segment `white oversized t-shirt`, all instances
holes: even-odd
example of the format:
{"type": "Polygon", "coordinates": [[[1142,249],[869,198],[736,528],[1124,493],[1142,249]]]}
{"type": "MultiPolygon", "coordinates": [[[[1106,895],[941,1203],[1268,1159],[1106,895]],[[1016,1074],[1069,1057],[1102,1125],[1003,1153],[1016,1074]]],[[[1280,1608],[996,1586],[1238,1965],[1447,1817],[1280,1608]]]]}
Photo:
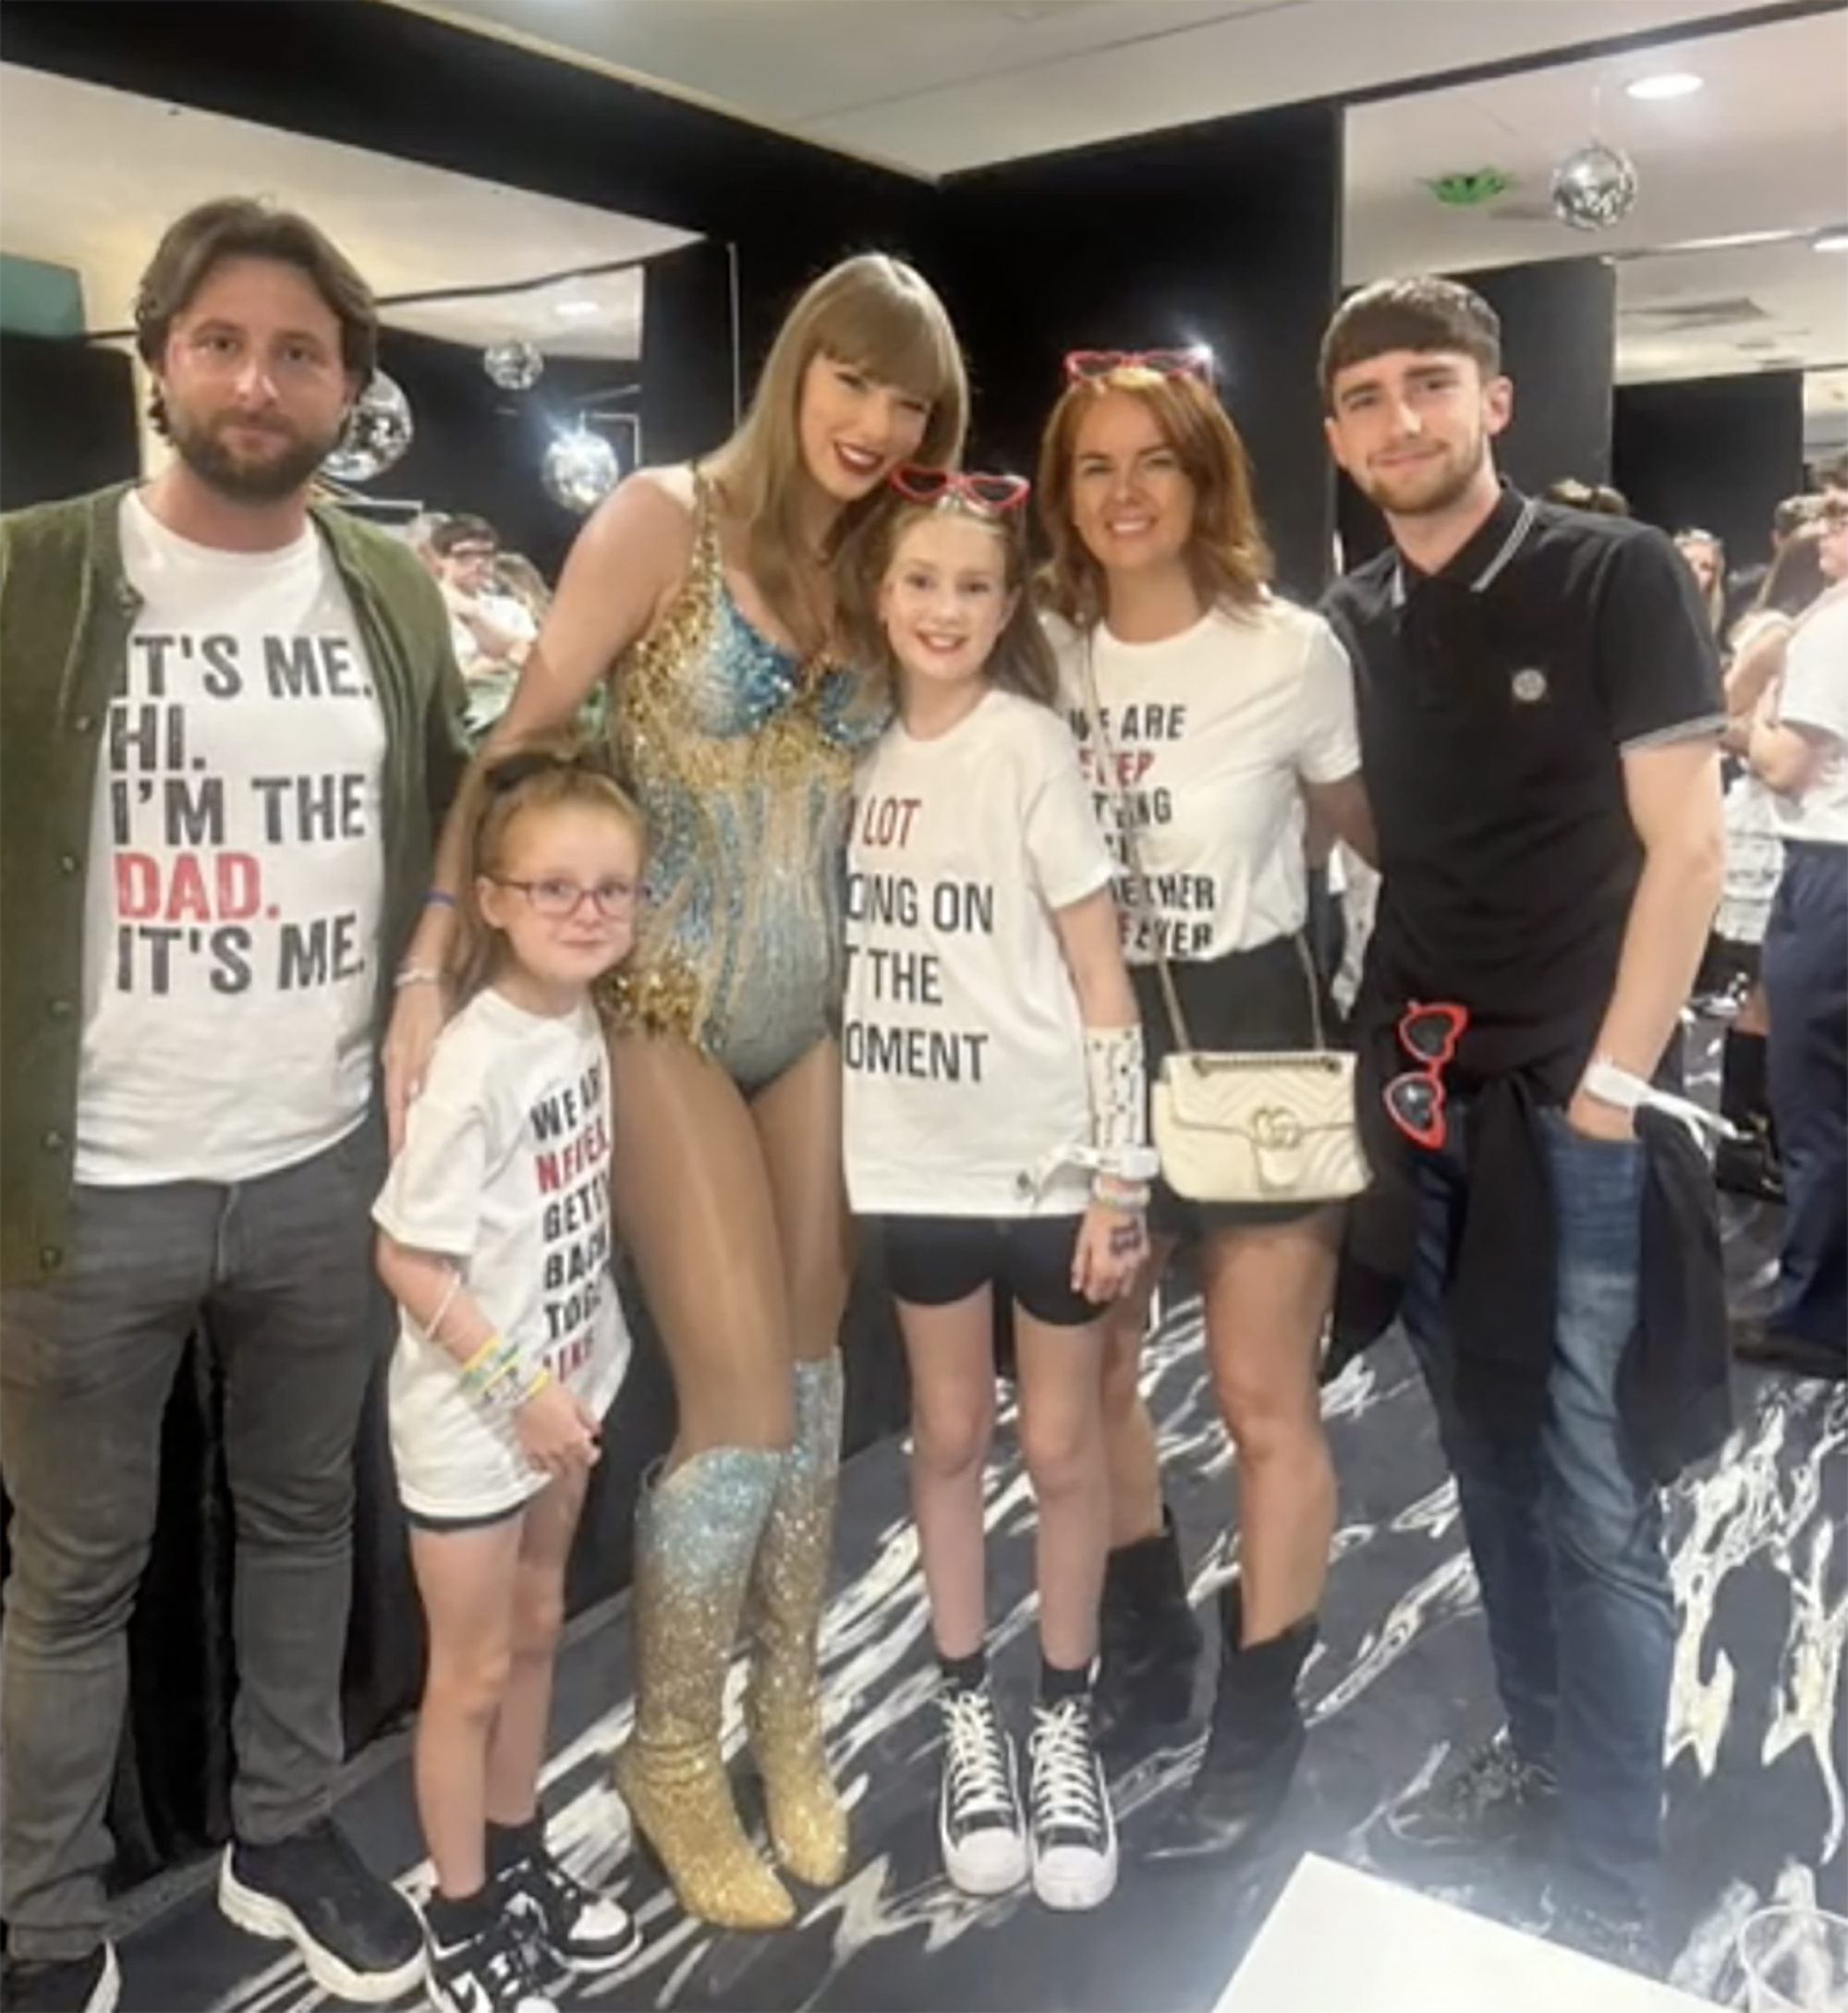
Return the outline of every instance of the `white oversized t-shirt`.
{"type": "Polygon", "coordinates": [[[1091,1137],[1082,1016],[1052,917],[1109,884],[1112,866],[1063,719],[1052,710],[1004,690],[992,690],[946,735],[920,741],[895,722],[860,764],[849,843],[844,1032],[845,1170],[852,1206],[857,1214],[999,1218],[1081,1213],[1089,1202],[1089,1176],[1059,1160],[1091,1137]]]}
{"type": "Polygon", "coordinates": [[[1061,671],[1061,689],[1100,820],[1117,854],[1125,956],[1132,963],[1153,964],[1157,946],[1150,921],[1159,921],[1162,948],[1176,961],[1206,961],[1291,935],[1305,925],[1307,901],[1301,782],[1330,783],[1355,774],[1360,762],[1352,675],[1344,651],[1321,617],[1273,596],[1247,614],[1216,608],[1183,633],[1157,642],[1125,643],[1100,624],[1091,634],[1097,688],[1118,774],[1111,779],[1091,733],[1083,669],[1084,636],[1056,617],[1047,623],[1061,671]],[[1132,876],[1119,825],[1120,814],[1132,820],[1143,880],[1132,876]]]}
{"type": "MultiPolygon", "coordinates": [[[[405,1142],[372,1213],[380,1226],[406,1247],[455,1258],[471,1296],[503,1337],[519,1345],[523,1377],[543,1363],[601,1418],[621,1387],[631,1343],[614,1280],[609,1174],[613,1122],[605,1040],[589,1005],[565,1017],[533,1016],[488,988],[470,1000],[442,1032],[422,1091],[408,1110],[405,1142]]],[[[457,1361],[405,1314],[389,1377],[389,1421],[401,1497],[411,1512],[432,1517],[469,1517],[514,1508],[546,1484],[527,1464],[509,1418],[490,1418],[461,1390],[457,1361]]]]}
{"type": "Polygon", "coordinates": [[[1778,831],[1783,839],[1848,845],[1848,596],[1820,605],[1796,628],[1789,641],[1778,712],[1783,721],[1820,731],[1831,738],[1809,786],[1798,795],[1775,797],[1778,831]]]}
{"type": "Polygon", "coordinates": [[[345,1136],[361,1120],[371,1097],[384,876],[381,805],[385,732],[370,665],[337,570],[314,528],[283,550],[248,555],[201,547],[165,530],[133,492],[120,507],[125,569],[140,600],[99,761],[86,888],[83,1019],[77,1100],[76,1179],[103,1186],[242,1181],[298,1164],[345,1136]]]}

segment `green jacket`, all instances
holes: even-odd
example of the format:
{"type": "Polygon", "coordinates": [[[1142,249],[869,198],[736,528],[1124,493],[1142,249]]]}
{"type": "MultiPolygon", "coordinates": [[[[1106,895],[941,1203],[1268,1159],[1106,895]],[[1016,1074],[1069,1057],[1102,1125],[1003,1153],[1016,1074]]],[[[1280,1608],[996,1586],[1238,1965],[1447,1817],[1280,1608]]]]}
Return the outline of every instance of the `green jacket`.
{"type": "MultiPolygon", "coordinates": [[[[140,602],[124,572],[118,511],[128,484],[84,497],[34,507],[0,518],[0,1285],[43,1283],[66,1264],[83,992],[84,902],[96,772],[112,699],[125,689],[128,637],[140,602]]],[[[390,1006],[395,955],[414,925],[430,876],[434,836],[468,760],[461,732],[464,695],[440,593],[408,548],[339,512],[316,508],[312,515],[342,578],[371,657],[387,735],[383,793],[388,953],[378,959],[381,1023],[390,1006]]]]}

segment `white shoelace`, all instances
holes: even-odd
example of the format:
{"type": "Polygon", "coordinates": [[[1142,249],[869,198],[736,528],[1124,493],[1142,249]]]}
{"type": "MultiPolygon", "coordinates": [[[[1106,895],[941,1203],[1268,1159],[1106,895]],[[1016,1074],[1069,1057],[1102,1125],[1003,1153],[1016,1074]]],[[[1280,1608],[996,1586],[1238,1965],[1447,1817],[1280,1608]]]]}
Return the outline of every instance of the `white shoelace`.
{"type": "Polygon", "coordinates": [[[1037,1829],[1081,1832],[1095,1835],[1104,1829],[1095,1760],[1085,1703],[1078,1700],[1066,1700],[1052,1707],[1037,1708],[1031,1744],[1034,1817],[1037,1829]]]}
{"type": "Polygon", "coordinates": [[[958,1826],[968,1826],[980,1820],[996,1820],[1010,1824],[1015,1821],[1015,1803],[1006,1748],[988,1693],[978,1690],[958,1690],[948,1693],[944,1701],[945,1730],[952,1812],[958,1826]]]}

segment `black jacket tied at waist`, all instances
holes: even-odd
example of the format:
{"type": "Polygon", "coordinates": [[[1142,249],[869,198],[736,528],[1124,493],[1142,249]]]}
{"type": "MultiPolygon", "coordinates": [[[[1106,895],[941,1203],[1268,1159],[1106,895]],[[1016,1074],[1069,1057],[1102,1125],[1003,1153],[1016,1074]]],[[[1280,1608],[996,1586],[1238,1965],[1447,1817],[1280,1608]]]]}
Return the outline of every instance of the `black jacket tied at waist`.
{"type": "MultiPolygon", "coordinates": [[[[1461,1128],[1465,1167],[1453,1193],[1443,1293],[1456,1403],[1465,1419],[1491,1440],[1523,1440],[1545,1420],[1558,1317],[1558,1261],[1552,1184],[1540,1112],[1566,1104],[1587,1058],[1530,1031],[1471,1027],[1444,1079],[1452,1128],[1461,1128]]],[[[1639,1467],[1662,1483],[1720,1446],[1732,1427],[1725,1290],[1718,1208],[1707,1156],[1684,1122],[1646,1108],[1636,1128],[1645,1157],[1637,1326],[1618,1372],[1618,1403],[1639,1467]]],[[[1336,1300],[1334,1356],[1345,1359],[1377,1339],[1396,1318],[1417,1255],[1416,1149],[1386,1116],[1384,1085],[1411,1065],[1396,1036],[1402,1005],[1363,1005],[1356,1017],[1358,1113],[1376,1182],[1352,1207],[1336,1300]]]]}

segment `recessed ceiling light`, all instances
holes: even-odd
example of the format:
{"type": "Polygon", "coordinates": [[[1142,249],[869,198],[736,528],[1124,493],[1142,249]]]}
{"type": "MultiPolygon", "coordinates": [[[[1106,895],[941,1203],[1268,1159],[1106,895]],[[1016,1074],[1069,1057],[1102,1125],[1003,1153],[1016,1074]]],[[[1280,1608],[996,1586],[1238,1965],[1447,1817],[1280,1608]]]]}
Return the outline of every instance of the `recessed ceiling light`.
{"type": "Polygon", "coordinates": [[[593,300],[582,298],[569,298],[555,303],[554,311],[559,317],[568,319],[581,319],[595,316],[599,311],[598,304],[593,300]]]}
{"type": "Polygon", "coordinates": [[[1627,94],[1634,99],[1647,101],[1667,101],[1691,95],[1703,88],[1704,79],[1696,74],[1689,72],[1669,72],[1636,79],[1626,86],[1627,94]]]}
{"type": "Polygon", "coordinates": [[[1812,250],[1820,252],[1848,252],[1848,229],[1838,229],[1823,233],[1812,241],[1812,250]]]}

